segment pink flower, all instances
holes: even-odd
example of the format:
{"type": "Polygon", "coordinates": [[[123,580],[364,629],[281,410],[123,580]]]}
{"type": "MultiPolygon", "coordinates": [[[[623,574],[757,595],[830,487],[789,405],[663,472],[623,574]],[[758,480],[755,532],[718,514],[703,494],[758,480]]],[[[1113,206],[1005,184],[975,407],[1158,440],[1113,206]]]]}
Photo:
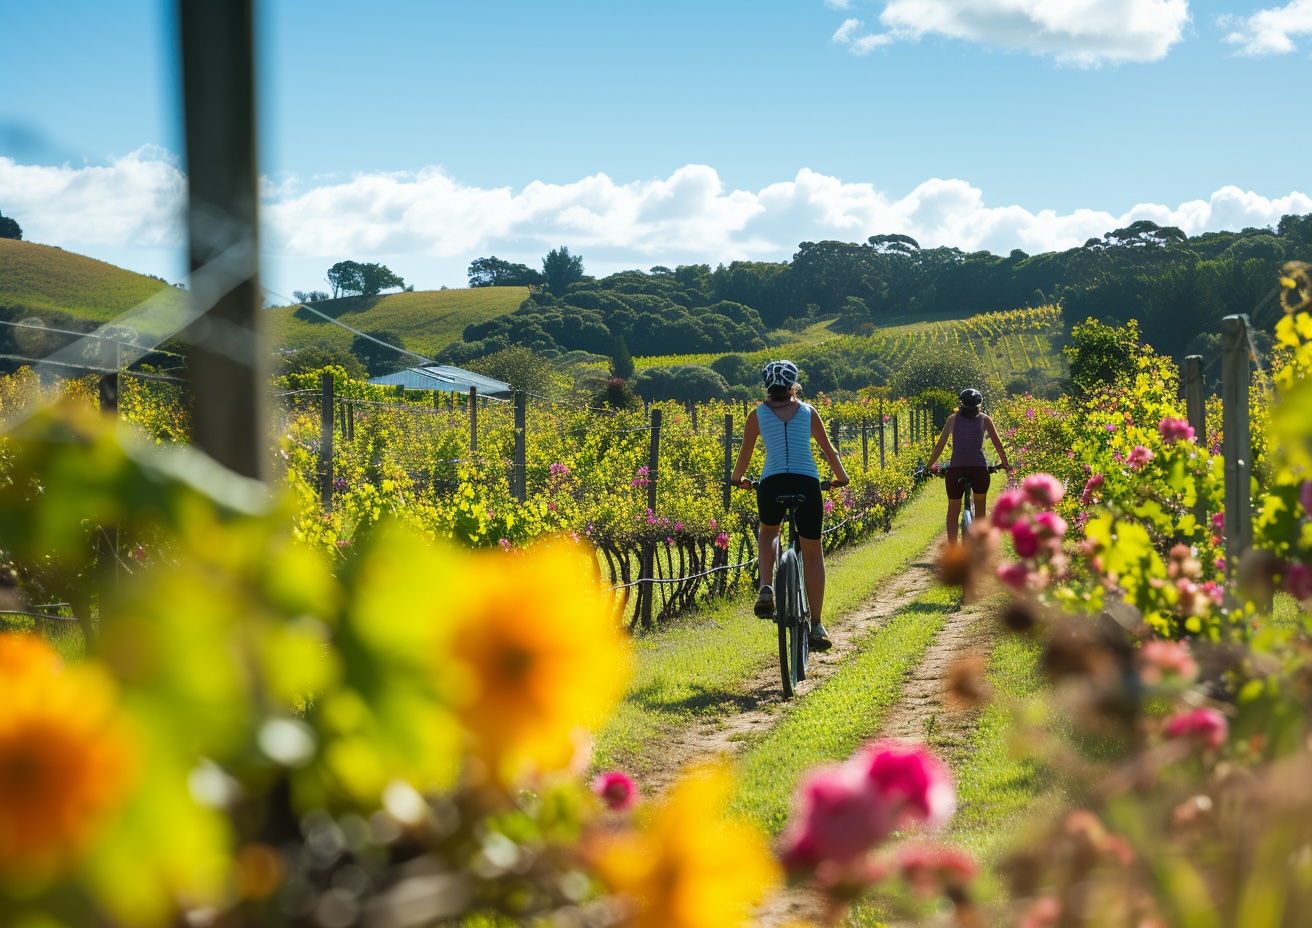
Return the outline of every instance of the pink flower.
{"type": "Polygon", "coordinates": [[[1181,440],[1192,441],[1195,435],[1193,427],[1185,420],[1167,416],[1161,420],[1158,427],[1159,432],[1165,444],[1173,444],[1181,440]]]}
{"type": "Polygon", "coordinates": [[[498,540],[498,543],[502,550],[507,552],[511,550],[512,546],[511,542],[507,539],[503,537],[498,540]]]}
{"type": "Polygon", "coordinates": [[[1041,537],[1059,539],[1064,537],[1068,527],[1066,521],[1057,512],[1046,511],[1038,513],[1032,518],[1037,531],[1041,537]]]}
{"type": "Polygon", "coordinates": [[[1052,475],[1044,473],[1037,473],[1026,477],[1022,484],[1022,489],[1030,501],[1036,506],[1051,507],[1061,500],[1065,491],[1061,482],[1052,475]]]}
{"type": "Polygon", "coordinates": [[[1152,460],[1155,456],[1151,450],[1142,445],[1136,445],[1128,455],[1127,462],[1132,469],[1137,470],[1152,460]]]}
{"type": "Polygon", "coordinates": [[[1164,731],[1167,737],[1175,739],[1182,738],[1193,739],[1207,750],[1216,750],[1223,746],[1228,734],[1228,723],[1224,715],[1216,709],[1204,707],[1178,712],[1167,720],[1164,731]]]}
{"type": "Polygon", "coordinates": [[[729,543],[729,536],[725,533],[719,533],[714,540],[714,546],[723,550],[727,550],[729,543]]]}
{"type": "Polygon", "coordinates": [[[1024,590],[1027,585],[1030,572],[1028,567],[1019,561],[1000,565],[997,570],[997,574],[1001,582],[1015,590],[1024,590]]]}
{"type": "Polygon", "coordinates": [[[834,501],[830,500],[825,500],[824,505],[824,513],[828,515],[832,513],[835,507],[834,501]]]}
{"type": "Polygon", "coordinates": [[[1109,423],[1104,426],[1105,431],[1109,433],[1116,431],[1116,425],[1112,423],[1109,423]]]}
{"type": "Polygon", "coordinates": [[[1015,522],[1011,527],[1011,533],[1016,552],[1021,558],[1031,558],[1037,553],[1039,546],[1039,538],[1030,522],[1024,518],[1015,522]]]}
{"type": "Polygon", "coordinates": [[[946,886],[958,885],[973,879],[977,873],[977,867],[970,855],[960,849],[919,842],[904,844],[897,852],[897,867],[909,886],[921,897],[930,898],[939,895],[946,886]]]}
{"type": "Polygon", "coordinates": [[[955,812],[956,798],[948,768],[924,746],[905,743],[894,739],[881,739],[854,756],[852,760],[865,765],[867,779],[889,806],[900,806],[892,820],[894,829],[901,829],[913,824],[922,824],[932,831],[943,827],[955,812]]]}
{"type": "Polygon", "coordinates": [[[955,795],[947,768],[924,747],[886,739],[867,745],[842,764],[813,769],[795,796],[794,810],[782,837],[781,859],[789,871],[847,871],[896,830],[919,824],[935,829],[945,824],[955,810],[955,795]]]}
{"type": "Polygon", "coordinates": [[[714,530],[717,528],[717,521],[714,519],[710,519],[708,523],[709,529],[714,530]]]}
{"type": "Polygon", "coordinates": [[[1299,500],[1304,512],[1305,517],[1312,518],[1312,479],[1303,483],[1300,491],[1299,500]]]}
{"type": "Polygon", "coordinates": [[[1036,899],[1022,915],[1017,928],[1052,928],[1058,924],[1062,913],[1061,903],[1054,895],[1046,894],[1036,899]]]}
{"type": "Polygon", "coordinates": [[[1217,512],[1210,518],[1215,532],[1219,534],[1224,531],[1225,519],[1224,512],[1217,512]]]}
{"type": "Polygon", "coordinates": [[[988,514],[994,525],[1000,528],[1008,528],[1016,516],[1017,511],[1024,502],[1026,497],[1022,489],[1012,489],[1001,493],[988,514]]]}
{"type": "Polygon", "coordinates": [[[592,781],[591,789],[613,811],[622,812],[632,807],[637,799],[636,785],[630,777],[620,772],[608,772],[599,775],[592,781]]]}
{"type": "Polygon", "coordinates": [[[861,857],[886,838],[890,830],[878,793],[868,788],[861,768],[849,761],[842,765],[817,768],[810,773],[795,796],[795,809],[783,834],[781,859],[785,867],[792,871],[811,869],[826,861],[848,863],[861,857]]]}
{"type": "Polygon", "coordinates": [[[683,523],[680,521],[676,521],[674,524],[674,531],[683,531],[683,523]]]}
{"type": "Polygon", "coordinates": [[[1144,642],[1139,652],[1140,676],[1145,684],[1154,685],[1165,678],[1176,678],[1189,683],[1197,677],[1198,667],[1191,654],[1189,646],[1184,642],[1175,642],[1157,639],[1144,642]]]}
{"type": "Polygon", "coordinates": [[[1035,410],[1032,408],[1028,408],[1025,412],[1026,418],[1034,418],[1036,414],[1035,410]]]}
{"type": "Polygon", "coordinates": [[[1095,473],[1086,482],[1081,498],[1081,504],[1086,506],[1090,504],[1092,500],[1094,492],[1103,485],[1105,479],[1104,475],[1100,473],[1095,473]]]}
{"type": "Polygon", "coordinates": [[[1297,562],[1290,562],[1285,569],[1284,582],[1284,590],[1295,598],[1301,601],[1312,598],[1312,570],[1307,565],[1297,562]]]}

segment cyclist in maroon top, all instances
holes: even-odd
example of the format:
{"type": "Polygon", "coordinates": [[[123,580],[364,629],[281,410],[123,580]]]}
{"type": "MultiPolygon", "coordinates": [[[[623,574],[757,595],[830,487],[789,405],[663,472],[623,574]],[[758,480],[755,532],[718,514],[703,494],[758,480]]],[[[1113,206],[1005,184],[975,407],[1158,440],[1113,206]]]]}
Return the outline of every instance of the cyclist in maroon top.
{"type": "Polygon", "coordinates": [[[985,516],[990,477],[983,449],[984,438],[987,433],[997,451],[1001,466],[1010,472],[1007,456],[991,418],[982,412],[982,394],[977,389],[967,388],[959,394],[959,409],[949,416],[930,457],[927,467],[931,469],[943,451],[950,435],[953,447],[945,483],[948,497],[947,520],[948,543],[955,544],[958,540],[958,522],[961,512],[964,487],[960,482],[960,477],[969,477],[974,498],[975,513],[977,518],[985,516]]]}

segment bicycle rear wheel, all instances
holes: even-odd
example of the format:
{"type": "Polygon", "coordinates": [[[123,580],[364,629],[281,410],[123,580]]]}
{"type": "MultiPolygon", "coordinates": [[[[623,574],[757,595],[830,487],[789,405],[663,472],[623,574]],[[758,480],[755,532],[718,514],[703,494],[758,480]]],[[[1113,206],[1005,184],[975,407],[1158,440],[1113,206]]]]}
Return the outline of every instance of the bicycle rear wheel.
{"type": "Polygon", "coordinates": [[[796,607],[791,614],[796,617],[792,638],[793,677],[798,682],[806,679],[809,653],[810,629],[810,612],[807,600],[803,567],[801,558],[795,549],[792,564],[795,575],[793,587],[796,591],[796,607]]]}
{"type": "Polygon", "coordinates": [[[790,549],[785,549],[780,556],[775,578],[776,620],[778,635],[778,651],[783,693],[786,698],[791,698],[795,693],[798,680],[796,659],[797,631],[800,613],[798,574],[796,567],[796,554],[790,549]]]}

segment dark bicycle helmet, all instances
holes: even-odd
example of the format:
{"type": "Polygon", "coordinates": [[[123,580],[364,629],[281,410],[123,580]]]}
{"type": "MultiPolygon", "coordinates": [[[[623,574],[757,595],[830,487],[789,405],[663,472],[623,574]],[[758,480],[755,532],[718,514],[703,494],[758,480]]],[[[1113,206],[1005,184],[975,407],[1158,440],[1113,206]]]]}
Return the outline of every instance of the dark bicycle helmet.
{"type": "Polygon", "coordinates": [[[973,388],[968,388],[961,391],[958,396],[960,405],[964,408],[977,408],[981,406],[983,401],[982,393],[978,390],[973,388]]]}
{"type": "Polygon", "coordinates": [[[799,371],[797,365],[790,360],[778,360],[767,363],[762,371],[762,375],[765,388],[779,387],[790,388],[799,382],[799,371]]]}

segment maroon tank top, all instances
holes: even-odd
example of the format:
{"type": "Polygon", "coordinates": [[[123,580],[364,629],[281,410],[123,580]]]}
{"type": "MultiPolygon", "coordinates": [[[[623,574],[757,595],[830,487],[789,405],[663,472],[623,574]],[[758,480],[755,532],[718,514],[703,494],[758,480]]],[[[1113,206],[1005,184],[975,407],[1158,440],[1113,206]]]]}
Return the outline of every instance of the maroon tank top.
{"type": "Polygon", "coordinates": [[[984,422],[982,414],[969,419],[958,412],[954,420],[952,435],[952,450],[950,466],[957,467],[982,467],[987,465],[983,449],[984,435],[984,422]]]}

